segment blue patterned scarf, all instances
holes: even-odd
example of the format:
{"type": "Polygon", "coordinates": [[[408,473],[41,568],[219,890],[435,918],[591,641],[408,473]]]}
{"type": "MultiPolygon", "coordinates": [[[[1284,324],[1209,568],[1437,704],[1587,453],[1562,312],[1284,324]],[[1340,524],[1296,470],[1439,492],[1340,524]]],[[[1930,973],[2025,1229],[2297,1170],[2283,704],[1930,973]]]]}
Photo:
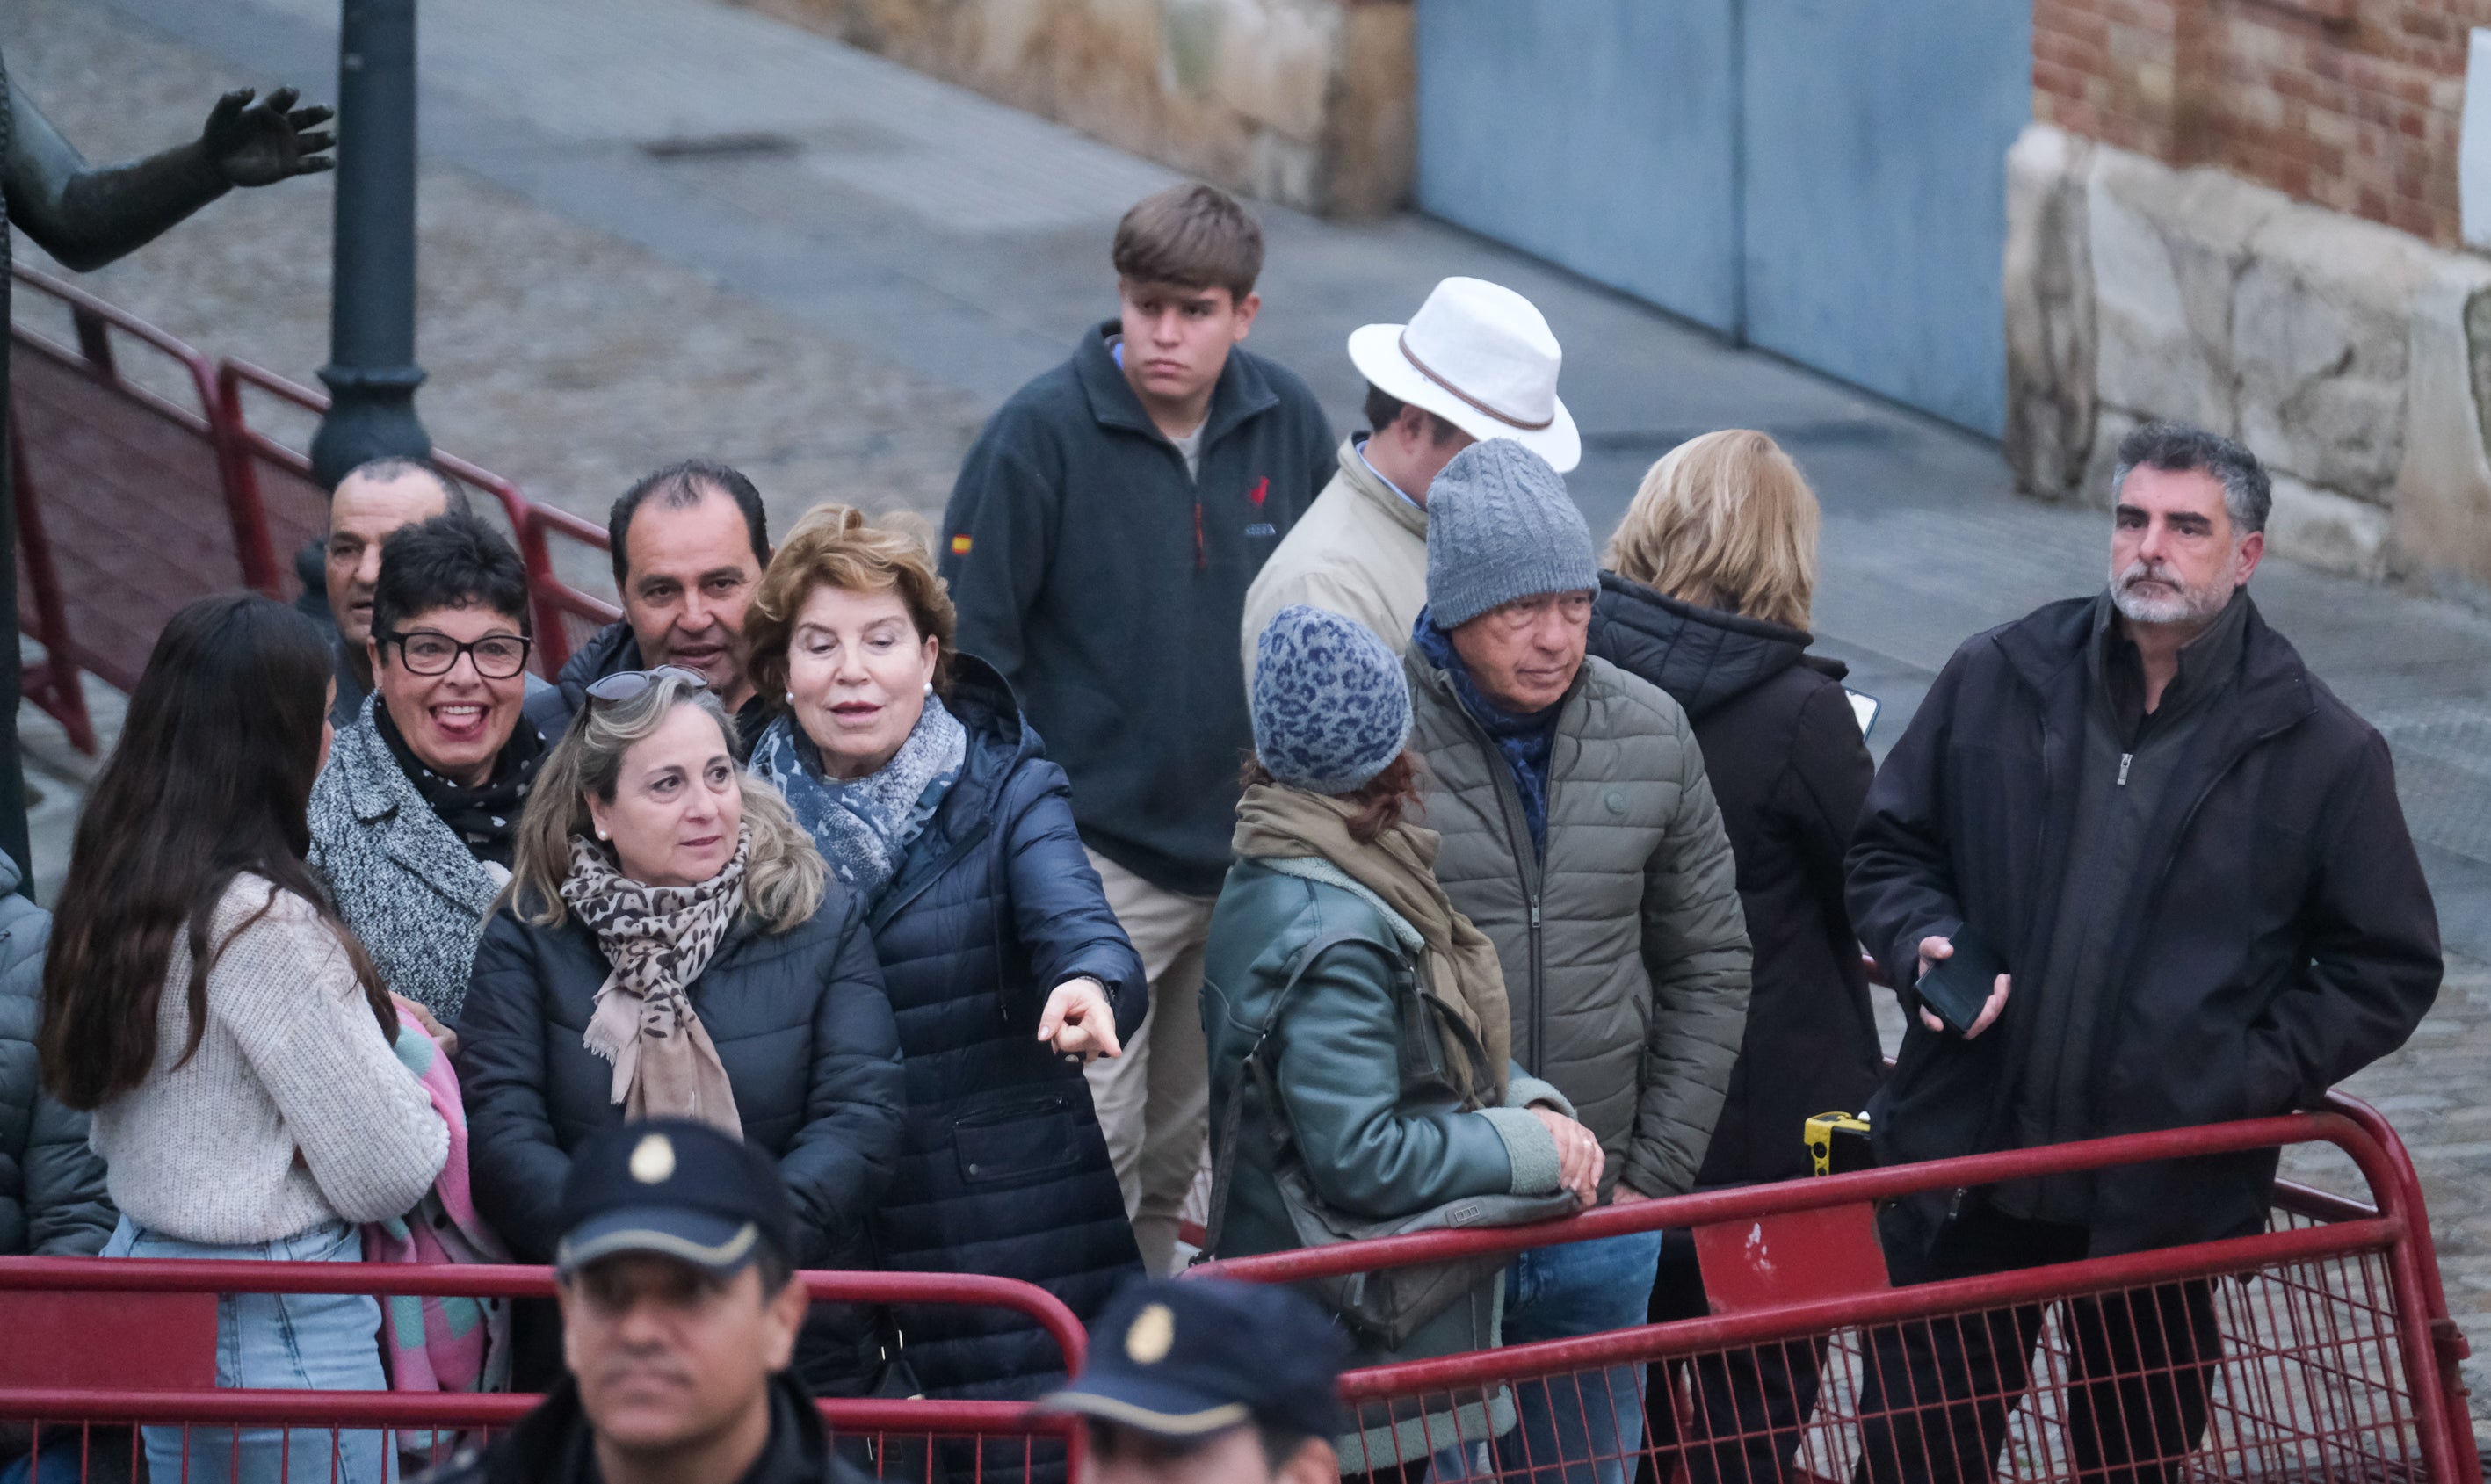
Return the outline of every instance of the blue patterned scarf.
{"type": "Polygon", "coordinates": [[[848,782],[828,777],[814,742],[784,713],[773,719],[753,747],[749,767],[779,789],[839,880],[869,907],[890,884],[909,847],[930,820],[965,763],[967,730],[937,697],[928,696],[921,717],[895,755],[879,771],[848,782]]]}
{"type": "Polygon", "coordinates": [[[1465,713],[1484,731],[1512,770],[1536,853],[1544,858],[1546,839],[1547,785],[1554,737],[1563,702],[1533,713],[1516,714],[1498,707],[1479,690],[1449,636],[1435,625],[1430,614],[1423,609],[1414,627],[1414,639],[1426,658],[1448,674],[1465,713]]]}

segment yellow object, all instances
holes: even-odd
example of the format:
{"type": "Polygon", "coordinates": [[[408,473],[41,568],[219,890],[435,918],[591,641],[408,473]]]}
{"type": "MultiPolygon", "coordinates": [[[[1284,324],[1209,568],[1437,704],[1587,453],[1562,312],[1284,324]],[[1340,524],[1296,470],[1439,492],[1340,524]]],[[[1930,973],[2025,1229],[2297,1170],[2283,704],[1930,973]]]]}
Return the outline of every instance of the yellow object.
{"type": "Polygon", "coordinates": [[[953,555],[967,555],[972,549],[972,538],[965,534],[957,534],[951,538],[950,548],[953,555]]]}
{"type": "Polygon", "coordinates": [[[1871,1125],[1863,1115],[1841,1112],[1831,1112],[1815,1116],[1804,1121],[1805,1140],[1812,1161],[1812,1173],[1817,1176],[1832,1175],[1834,1141],[1837,1131],[1857,1134],[1864,1139],[1871,1125]]]}

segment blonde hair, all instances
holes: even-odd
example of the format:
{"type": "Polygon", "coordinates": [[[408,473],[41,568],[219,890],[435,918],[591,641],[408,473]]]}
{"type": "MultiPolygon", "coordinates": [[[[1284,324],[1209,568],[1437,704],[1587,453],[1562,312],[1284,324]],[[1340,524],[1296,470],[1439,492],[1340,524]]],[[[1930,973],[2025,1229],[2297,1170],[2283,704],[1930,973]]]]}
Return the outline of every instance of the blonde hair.
{"type": "MultiPolygon", "coordinates": [[[[661,675],[637,696],[611,703],[588,699],[565,737],[550,750],[536,780],[514,834],[513,878],[502,899],[518,903],[525,921],[548,927],[563,923],[567,909],[558,889],[571,868],[571,842],[595,832],[587,799],[613,800],[624,758],[631,746],[655,734],[679,706],[695,707],[716,721],[731,753],[737,742],[735,724],[714,693],[661,675]]],[[[825,900],[828,866],[781,796],[769,782],[738,768],[743,821],[749,839],[745,881],[745,906],[770,933],[783,932],[811,918],[825,900]]]]}
{"type": "Polygon", "coordinates": [[[1819,505],[1796,463],[1770,436],[1755,430],[1732,429],[1704,434],[1672,450],[1649,469],[1604,557],[1609,569],[1680,600],[1803,629],[1808,628],[1821,520],[1819,505]]]}
{"type": "Polygon", "coordinates": [[[938,643],[933,681],[938,693],[948,694],[957,612],[931,560],[931,528],[912,512],[900,511],[870,523],[860,509],[828,502],[810,509],[787,534],[761,577],[744,628],[748,647],[747,671],[758,693],[775,698],[788,689],[788,654],[794,619],[815,588],[824,585],[855,593],[897,592],[921,638],[933,637],[938,643]]]}

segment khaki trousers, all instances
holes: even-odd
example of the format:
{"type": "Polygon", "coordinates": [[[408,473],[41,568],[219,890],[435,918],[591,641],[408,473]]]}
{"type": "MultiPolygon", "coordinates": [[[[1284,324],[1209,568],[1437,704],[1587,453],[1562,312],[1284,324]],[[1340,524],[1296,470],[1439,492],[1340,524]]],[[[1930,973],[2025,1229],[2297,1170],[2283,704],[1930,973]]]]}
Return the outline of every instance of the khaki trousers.
{"type": "Polygon", "coordinates": [[[1208,1113],[1207,1054],[1199,1008],[1204,950],[1216,899],[1163,890],[1092,851],[1089,855],[1108,903],[1143,961],[1151,1004],[1141,1027],[1117,1059],[1094,1061],[1087,1069],[1090,1088],[1145,1266],[1157,1277],[1170,1273],[1186,1203],[1206,1156],[1208,1113]]]}

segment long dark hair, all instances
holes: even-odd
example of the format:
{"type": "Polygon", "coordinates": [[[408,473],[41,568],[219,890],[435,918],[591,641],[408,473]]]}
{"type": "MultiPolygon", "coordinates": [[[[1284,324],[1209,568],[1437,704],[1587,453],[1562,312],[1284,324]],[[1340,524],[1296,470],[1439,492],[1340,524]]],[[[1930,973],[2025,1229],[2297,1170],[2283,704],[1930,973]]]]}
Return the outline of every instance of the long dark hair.
{"type": "Polygon", "coordinates": [[[263,597],[236,595],[200,598],[176,614],[160,635],[130,703],[121,741],[96,778],[74,836],[43,978],[44,1020],[39,1042],[44,1078],[55,1096],[73,1109],[91,1109],[143,1083],[156,1059],[159,1004],[176,935],[185,932],[190,952],[188,1061],[205,1033],[208,975],[224,944],[209,944],[212,917],[236,875],[249,871],[312,904],[342,945],[384,1034],[396,1032],[396,1016],[366,953],[330,913],[306,862],[308,798],[319,767],[331,655],[317,627],[301,614],[263,597]]]}

